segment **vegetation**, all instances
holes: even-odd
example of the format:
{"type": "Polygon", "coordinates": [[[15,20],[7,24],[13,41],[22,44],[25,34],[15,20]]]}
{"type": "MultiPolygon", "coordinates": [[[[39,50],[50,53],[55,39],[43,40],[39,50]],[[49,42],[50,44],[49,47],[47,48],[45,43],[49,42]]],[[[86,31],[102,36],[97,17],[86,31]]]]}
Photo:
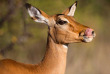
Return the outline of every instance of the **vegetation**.
{"type": "MultiPolygon", "coordinates": [[[[35,64],[42,60],[43,57],[45,52],[47,32],[47,27],[45,24],[41,24],[37,23],[30,19],[29,15],[27,14],[27,10],[25,9],[24,4],[27,2],[46,12],[47,14],[51,15],[55,14],[60,13],[75,2],[75,0],[0,0],[0,8],[1,6],[0,15],[0,59],[9,58],[20,62],[27,63],[35,64]]],[[[77,21],[88,26],[89,26],[96,30],[95,31],[97,35],[95,39],[90,43],[74,43],[69,45],[68,57],[67,61],[67,65],[66,74],[110,74],[110,32],[110,0],[79,0],[78,6],[75,15],[75,17],[77,21]]]]}

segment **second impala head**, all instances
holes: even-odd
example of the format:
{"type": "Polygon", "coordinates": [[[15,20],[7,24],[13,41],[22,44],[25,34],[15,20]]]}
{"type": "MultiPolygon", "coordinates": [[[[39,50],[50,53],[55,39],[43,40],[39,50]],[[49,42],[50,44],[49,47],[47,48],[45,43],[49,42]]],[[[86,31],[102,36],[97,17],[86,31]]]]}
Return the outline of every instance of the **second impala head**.
{"type": "Polygon", "coordinates": [[[58,14],[53,16],[49,16],[41,10],[38,10],[40,9],[34,7],[27,3],[26,6],[26,7],[31,18],[35,21],[40,23],[44,23],[48,25],[49,29],[49,34],[51,35],[52,39],[54,39],[55,42],[64,44],[68,43],[77,42],[91,42],[95,36],[95,34],[94,30],[88,27],[77,22],[73,17],[76,9],[77,4],[77,0],[73,5],[66,9],[62,14],[58,14]]]}

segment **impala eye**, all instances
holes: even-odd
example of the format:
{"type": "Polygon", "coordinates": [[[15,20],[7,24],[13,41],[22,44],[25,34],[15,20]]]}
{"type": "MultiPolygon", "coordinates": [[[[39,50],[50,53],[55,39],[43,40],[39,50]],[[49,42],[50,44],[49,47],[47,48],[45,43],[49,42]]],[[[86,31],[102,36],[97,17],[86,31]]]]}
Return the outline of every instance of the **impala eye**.
{"type": "Polygon", "coordinates": [[[67,21],[59,20],[55,23],[58,24],[62,25],[67,23],[67,21]]]}

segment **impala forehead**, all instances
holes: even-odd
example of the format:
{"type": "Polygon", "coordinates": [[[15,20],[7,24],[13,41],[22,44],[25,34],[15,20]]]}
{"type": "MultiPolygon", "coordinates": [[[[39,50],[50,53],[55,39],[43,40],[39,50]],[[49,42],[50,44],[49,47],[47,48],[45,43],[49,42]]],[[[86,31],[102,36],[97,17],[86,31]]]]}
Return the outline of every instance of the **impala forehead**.
{"type": "Polygon", "coordinates": [[[68,24],[73,26],[74,23],[75,25],[75,21],[74,17],[69,16],[65,15],[53,15],[55,16],[51,16],[49,19],[50,23],[49,21],[49,24],[56,24],[56,21],[60,19],[60,20],[65,21],[67,21],[68,24]]]}

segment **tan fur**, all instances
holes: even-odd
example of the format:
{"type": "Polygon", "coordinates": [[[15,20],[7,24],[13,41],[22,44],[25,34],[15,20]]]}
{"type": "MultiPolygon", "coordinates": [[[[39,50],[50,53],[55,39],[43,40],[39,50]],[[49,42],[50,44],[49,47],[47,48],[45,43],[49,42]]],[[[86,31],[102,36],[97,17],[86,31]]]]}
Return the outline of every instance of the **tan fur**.
{"type": "MultiPolygon", "coordinates": [[[[0,74],[64,74],[65,72],[66,64],[66,60],[68,48],[65,48],[64,45],[74,42],[82,42],[83,39],[84,38],[79,36],[80,33],[85,32],[85,30],[89,27],[87,27],[83,25],[78,23],[78,21],[77,23],[73,17],[65,15],[69,12],[69,9],[66,10],[68,11],[65,11],[64,15],[55,15],[50,17],[45,13],[42,11],[41,10],[41,15],[47,19],[48,19],[49,22],[48,23],[49,28],[48,35],[46,51],[45,55],[43,59],[40,63],[36,65],[20,63],[9,59],[5,59],[0,61],[0,74]],[[58,24],[55,23],[60,19],[64,21],[67,21],[67,23],[63,24],[64,25],[58,24]]],[[[37,19],[34,16],[33,20],[37,19]]]]}

